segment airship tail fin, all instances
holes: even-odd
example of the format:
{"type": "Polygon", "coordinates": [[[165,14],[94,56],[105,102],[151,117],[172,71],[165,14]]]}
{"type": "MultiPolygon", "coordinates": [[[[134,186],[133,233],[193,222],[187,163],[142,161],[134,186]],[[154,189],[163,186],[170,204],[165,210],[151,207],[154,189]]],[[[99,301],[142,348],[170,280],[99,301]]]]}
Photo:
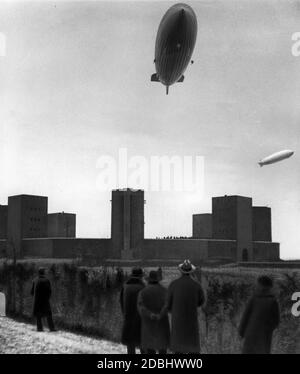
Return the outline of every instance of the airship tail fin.
{"type": "Polygon", "coordinates": [[[259,167],[263,167],[264,164],[262,162],[258,162],[258,164],[261,166],[259,167]]]}
{"type": "Polygon", "coordinates": [[[156,73],[155,73],[151,75],[151,81],[158,82],[159,82],[159,81],[158,77],[156,73]]]}
{"type": "Polygon", "coordinates": [[[184,76],[183,74],[177,82],[183,82],[184,80],[184,76]]]}
{"type": "Polygon", "coordinates": [[[168,95],[169,91],[169,86],[166,86],[166,95],[168,95]]]}

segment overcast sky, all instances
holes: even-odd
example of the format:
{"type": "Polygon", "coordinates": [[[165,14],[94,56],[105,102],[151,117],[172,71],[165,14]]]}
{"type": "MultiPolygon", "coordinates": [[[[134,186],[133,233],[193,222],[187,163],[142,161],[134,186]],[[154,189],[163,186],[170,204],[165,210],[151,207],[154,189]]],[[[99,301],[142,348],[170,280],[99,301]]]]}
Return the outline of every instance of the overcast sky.
{"type": "Polygon", "coordinates": [[[195,63],[187,68],[184,82],[171,87],[168,97],[162,84],[150,82],[150,75],[156,71],[153,62],[156,33],[161,18],[172,2],[17,2],[0,2],[0,31],[6,35],[6,57],[0,57],[0,204],[6,204],[8,195],[24,193],[49,196],[49,212],[62,211],[75,212],[77,216],[77,234],[81,237],[110,237],[110,193],[97,190],[97,161],[103,154],[117,157],[119,148],[127,147],[129,156],[177,155],[203,156],[205,161],[205,193],[146,192],[145,231],[147,237],[170,235],[192,235],[192,213],[211,212],[211,196],[238,194],[252,197],[254,205],[266,205],[272,208],[273,239],[281,243],[282,258],[300,258],[300,167],[299,137],[300,133],[300,59],[291,54],[292,34],[300,30],[300,1],[223,1],[188,1],[195,11],[198,21],[198,34],[193,59],[195,63]],[[283,149],[293,149],[296,153],[291,159],[261,169],[257,164],[258,159],[283,149]]]}

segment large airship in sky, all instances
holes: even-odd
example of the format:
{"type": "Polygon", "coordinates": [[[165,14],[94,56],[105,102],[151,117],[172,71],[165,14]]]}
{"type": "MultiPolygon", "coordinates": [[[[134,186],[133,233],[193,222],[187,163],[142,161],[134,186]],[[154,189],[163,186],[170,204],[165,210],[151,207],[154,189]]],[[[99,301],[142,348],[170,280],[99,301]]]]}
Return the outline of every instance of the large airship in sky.
{"type": "Polygon", "coordinates": [[[166,86],[166,92],[168,95],[169,86],[177,82],[183,82],[184,78],[183,72],[184,73],[191,59],[196,40],[197,32],[197,20],[196,15],[192,8],[185,4],[180,3],[172,6],[164,15],[160,23],[157,34],[155,48],[155,57],[154,61],[156,69],[156,73],[152,74],[151,81],[160,82],[166,86]]]}
{"type": "Polygon", "coordinates": [[[294,152],[290,150],[283,150],[270,155],[260,160],[258,164],[262,167],[262,166],[275,163],[281,161],[290,157],[294,154],[294,152]]]}

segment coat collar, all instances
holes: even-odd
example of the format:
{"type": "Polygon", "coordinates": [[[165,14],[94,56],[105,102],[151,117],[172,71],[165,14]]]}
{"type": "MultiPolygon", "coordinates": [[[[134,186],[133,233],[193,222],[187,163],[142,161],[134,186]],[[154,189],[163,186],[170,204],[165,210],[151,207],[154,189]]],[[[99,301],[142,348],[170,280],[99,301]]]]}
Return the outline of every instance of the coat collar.
{"type": "Polygon", "coordinates": [[[255,295],[261,297],[273,297],[274,295],[273,290],[271,288],[267,288],[268,287],[264,288],[261,288],[256,290],[255,295]]]}
{"type": "Polygon", "coordinates": [[[134,284],[139,284],[144,285],[144,284],[141,278],[134,277],[130,277],[127,281],[126,283],[127,285],[134,284]]]}

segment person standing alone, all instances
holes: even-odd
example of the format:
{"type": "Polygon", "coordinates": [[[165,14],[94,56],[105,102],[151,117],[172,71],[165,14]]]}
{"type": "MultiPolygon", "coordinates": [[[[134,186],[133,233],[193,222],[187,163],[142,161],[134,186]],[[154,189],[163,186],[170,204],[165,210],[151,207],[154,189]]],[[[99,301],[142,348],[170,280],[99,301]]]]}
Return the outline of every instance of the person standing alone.
{"type": "Polygon", "coordinates": [[[46,317],[48,325],[50,331],[56,331],[54,325],[53,321],[51,308],[50,304],[51,290],[51,285],[49,279],[46,278],[45,273],[45,269],[41,267],[38,271],[38,277],[34,280],[32,285],[31,294],[33,297],[33,314],[36,318],[37,324],[37,331],[43,331],[42,317],[46,317]]]}
{"type": "Polygon", "coordinates": [[[242,353],[247,354],[269,354],[271,350],[272,337],[274,329],[279,325],[280,318],[279,305],[272,291],[273,286],[273,282],[271,278],[267,276],[260,276],[257,281],[257,287],[256,291],[249,301],[246,307],[241,320],[239,328],[239,333],[242,338],[244,338],[242,353]]]}

